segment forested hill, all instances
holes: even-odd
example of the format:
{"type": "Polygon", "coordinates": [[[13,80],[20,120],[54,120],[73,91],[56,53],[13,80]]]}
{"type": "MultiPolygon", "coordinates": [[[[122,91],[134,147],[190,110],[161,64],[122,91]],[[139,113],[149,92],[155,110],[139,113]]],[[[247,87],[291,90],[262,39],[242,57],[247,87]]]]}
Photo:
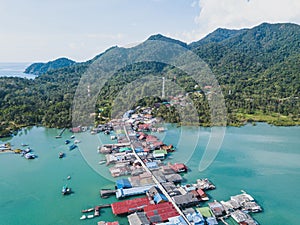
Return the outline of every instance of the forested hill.
{"type": "MultiPolygon", "coordinates": [[[[287,23],[281,24],[270,24],[264,23],[251,29],[232,30],[224,29],[218,29],[199,41],[187,45],[179,41],[159,35],[153,35],[145,42],[155,40],[172,42],[188,48],[196,53],[208,64],[220,83],[225,99],[228,112],[228,125],[240,125],[248,121],[263,121],[278,125],[293,125],[300,124],[299,108],[300,78],[300,25],[287,23]]],[[[38,72],[40,76],[33,80],[14,78],[0,78],[0,122],[0,133],[9,133],[10,128],[14,129],[21,125],[24,126],[38,124],[50,127],[71,127],[71,107],[74,94],[81,76],[86,70],[90,64],[113,51],[120,52],[120,56],[128,50],[114,47],[84,63],[76,63],[67,59],[59,60],[57,65],[46,66],[47,64],[30,66],[28,73],[38,72]]],[[[147,62],[125,67],[118,71],[102,91],[95,112],[99,113],[98,118],[103,121],[110,116],[112,101],[125,84],[142,76],[163,74],[167,78],[173,79],[175,72],[177,77],[176,82],[190,93],[199,93],[199,90],[194,90],[195,83],[186,77],[186,75],[172,67],[159,63],[151,63],[147,62]]],[[[190,94],[199,112],[199,120],[202,125],[210,125],[209,107],[204,93],[202,89],[202,95],[190,94]]],[[[172,108],[162,107],[157,110],[157,116],[163,116],[167,121],[178,122],[178,117],[172,108]]],[[[150,101],[144,101],[144,104],[153,104],[153,101],[163,101],[157,98],[150,101]]]]}
{"type": "Polygon", "coordinates": [[[46,63],[34,63],[27,67],[24,72],[30,74],[40,75],[45,73],[51,70],[59,69],[65,67],[70,66],[76,63],[76,62],[66,58],[59,58],[53,61],[50,61],[46,63]]]}
{"type": "Polygon", "coordinates": [[[202,46],[211,43],[219,43],[234,36],[238,35],[248,30],[249,29],[233,30],[221,28],[218,28],[218,29],[211,33],[206,36],[200,40],[195,42],[193,42],[190,44],[189,45],[190,48],[194,49],[200,46],[202,46]]]}
{"type": "Polygon", "coordinates": [[[264,23],[255,28],[235,31],[218,29],[216,32],[222,34],[219,38],[213,33],[197,43],[190,44],[196,46],[193,49],[210,67],[217,77],[219,82],[222,86],[226,101],[228,110],[234,118],[231,117],[232,120],[238,120],[250,118],[257,120],[266,120],[273,116],[272,121],[276,124],[285,124],[284,120],[288,117],[299,121],[300,66],[300,26],[295,24],[270,24],[264,23]],[[204,41],[213,37],[211,42],[204,41]],[[274,119],[277,115],[278,120],[274,119]]]}

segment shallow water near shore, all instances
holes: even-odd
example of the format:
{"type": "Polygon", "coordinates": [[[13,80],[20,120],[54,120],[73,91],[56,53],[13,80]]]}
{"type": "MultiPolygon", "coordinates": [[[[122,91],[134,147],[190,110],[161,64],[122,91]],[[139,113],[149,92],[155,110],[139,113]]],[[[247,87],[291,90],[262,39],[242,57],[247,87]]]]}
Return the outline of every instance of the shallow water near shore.
{"type": "MultiPolygon", "coordinates": [[[[110,209],[102,209],[100,217],[83,221],[80,221],[81,209],[89,208],[99,204],[111,203],[117,200],[113,197],[104,200],[99,197],[99,190],[103,188],[114,188],[114,180],[109,175],[107,167],[97,163],[104,157],[96,152],[97,146],[103,143],[112,142],[105,134],[91,135],[87,132],[75,135],[81,142],[76,149],[69,151],[68,146],[63,142],[71,136],[70,131],[65,131],[60,139],[55,138],[61,130],[39,127],[25,128],[11,139],[0,139],[0,143],[10,142],[14,148],[21,148],[22,143],[28,144],[39,157],[33,160],[27,160],[19,155],[8,153],[0,153],[0,207],[0,221],[10,225],[25,224],[59,224],[63,225],[76,224],[94,224],[98,221],[120,221],[120,224],[127,224],[127,217],[117,217],[112,214],[110,209]],[[61,187],[67,183],[75,192],[68,196],[61,196],[61,187]],[[61,150],[66,154],[65,158],[59,159],[58,155],[61,150]],[[67,180],[67,176],[71,176],[71,180],[67,180]]],[[[254,218],[261,224],[269,225],[298,224],[300,219],[298,212],[300,195],[298,191],[300,170],[300,127],[278,127],[260,123],[256,126],[248,125],[239,128],[233,127],[228,127],[219,153],[208,169],[200,173],[198,167],[210,134],[210,128],[178,127],[169,123],[167,132],[158,134],[166,144],[181,145],[167,161],[174,162],[185,162],[190,171],[184,175],[185,181],[189,183],[195,182],[197,178],[209,178],[218,188],[208,193],[212,199],[227,200],[233,195],[239,194],[241,189],[252,195],[264,209],[263,213],[254,214],[254,218]],[[198,143],[195,149],[188,149],[197,135],[198,143]]]]}
{"type": "Polygon", "coordinates": [[[33,79],[37,76],[36,75],[30,74],[25,74],[24,71],[26,67],[30,65],[30,63],[8,63],[0,62],[0,77],[17,77],[22,78],[33,79]]]}

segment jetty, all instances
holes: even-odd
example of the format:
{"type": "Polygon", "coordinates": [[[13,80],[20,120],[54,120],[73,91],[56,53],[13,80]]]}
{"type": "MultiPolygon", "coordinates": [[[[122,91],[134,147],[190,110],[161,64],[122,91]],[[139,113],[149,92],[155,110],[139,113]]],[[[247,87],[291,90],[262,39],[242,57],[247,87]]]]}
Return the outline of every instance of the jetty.
{"type": "MultiPolygon", "coordinates": [[[[133,151],[134,154],[139,163],[141,164],[143,168],[146,172],[151,174],[152,178],[157,186],[162,192],[165,195],[169,202],[171,202],[173,206],[182,218],[183,218],[187,225],[191,225],[190,221],[187,218],[180,208],[177,205],[173,199],[169,194],[158,180],[149,169],[144,162],[139,156],[136,152],[137,151],[133,151]]],[[[123,128],[126,136],[129,141],[130,139],[126,126],[124,124],[123,128]]],[[[131,148],[134,149],[133,143],[132,145],[131,143],[131,148]]]]}
{"type": "MultiPolygon", "coordinates": [[[[130,175],[129,177],[116,180],[115,189],[100,189],[100,197],[107,198],[112,195],[115,195],[117,199],[122,200],[111,203],[112,213],[117,216],[126,216],[130,224],[181,224],[185,225],[196,224],[216,224],[221,223],[228,225],[226,219],[230,217],[238,223],[243,224],[253,224],[254,220],[251,216],[251,213],[261,212],[262,208],[257,204],[252,196],[243,191],[242,194],[231,196],[229,200],[223,201],[214,200],[205,206],[200,203],[209,200],[209,195],[205,193],[217,187],[207,178],[198,178],[195,183],[180,184],[184,180],[180,173],[188,172],[187,166],[181,162],[167,163],[162,161],[169,157],[169,153],[176,150],[172,145],[168,145],[159,140],[159,138],[146,132],[155,127],[156,120],[148,112],[144,113],[147,108],[144,111],[122,119],[115,119],[110,122],[110,127],[112,127],[117,137],[117,143],[111,144],[104,144],[98,148],[98,153],[104,154],[106,159],[101,162],[110,165],[109,170],[113,177],[126,176],[130,175]],[[136,198],[131,198],[131,196],[143,195],[136,198]]],[[[93,215],[97,216],[98,212],[93,215]]]]}
{"type": "Polygon", "coordinates": [[[101,204],[103,205],[98,205],[94,207],[86,209],[81,210],[82,213],[86,213],[91,212],[95,210],[99,210],[98,211],[103,208],[110,208],[111,206],[111,204],[101,204]]]}
{"type": "Polygon", "coordinates": [[[63,130],[59,133],[60,134],[55,137],[56,138],[61,138],[62,136],[62,135],[66,129],[67,128],[63,128],[63,130]]]}
{"type": "Polygon", "coordinates": [[[100,193],[101,198],[107,198],[112,195],[115,195],[117,191],[117,190],[106,189],[102,189],[101,188],[100,193]]]}

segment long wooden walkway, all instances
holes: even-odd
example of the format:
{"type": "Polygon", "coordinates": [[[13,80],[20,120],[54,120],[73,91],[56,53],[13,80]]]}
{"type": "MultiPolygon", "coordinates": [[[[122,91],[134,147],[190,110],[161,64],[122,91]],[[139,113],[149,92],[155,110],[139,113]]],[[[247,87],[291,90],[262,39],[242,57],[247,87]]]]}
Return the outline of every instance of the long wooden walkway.
{"type": "MultiPolygon", "coordinates": [[[[177,211],[183,218],[188,225],[192,225],[191,224],[184,214],[171,197],[161,184],[149,169],[137,154],[134,150],[134,147],[131,143],[131,147],[133,150],[133,152],[136,158],[141,164],[146,172],[147,172],[152,175],[152,179],[153,179],[157,186],[163,193],[167,198],[173,205],[174,207],[177,211]]],[[[123,128],[125,132],[127,139],[130,141],[127,130],[125,126],[123,126],[123,128]]]]}

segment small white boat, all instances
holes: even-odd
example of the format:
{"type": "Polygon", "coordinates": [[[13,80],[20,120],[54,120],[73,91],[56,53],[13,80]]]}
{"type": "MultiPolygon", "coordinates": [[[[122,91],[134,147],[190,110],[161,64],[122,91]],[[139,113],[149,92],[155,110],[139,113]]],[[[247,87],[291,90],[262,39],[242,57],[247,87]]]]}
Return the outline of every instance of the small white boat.
{"type": "Polygon", "coordinates": [[[80,143],[80,140],[74,140],[74,144],[76,144],[80,143]]]}
{"type": "Polygon", "coordinates": [[[86,215],[82,215],[80,218],[80,220],[84,220],[88,217],[86,215]]]}
{"type": "Polygon", "coordinates": [[[63,158],[64,157],[64,153],[62,152],[59,153],[59,158],[63,158]]]}
{"type": "Polygon", "coordinates": [[[34,154],[29,152],[30,153],[27,153],[23,156],[27,159],[35,159],[36,158],[36,154],[35,156],[34,154]]]}
{"type": "Polygon", "coordinates": [[[114,135],[111,135],[110,139],[113,140],[117,139],[118,138],[114,135]]]}
{"type": "Polygon", "coordinates": [[[76,137],[73,135],[69,138],[74,139],[76,137]]]}
{"type": "Polygon", "coordinates": [[[98,164],[102,165],[102,164],[106,163],[106,160],[100,160],[98,164]]]}
{"type": "Polygon", "coordinates": [[[71,178],[71,176],[67,176],[67,180],[70,180],[71,178]]]}
{"type": "Polygon", "coordinates": [[[67,188],[69,187],[66,185],[64,185],[61,192],[62,192],[63,195],[66,195],[71,194],[71,188],[67,188]]]}
{"type": "Polygon", "coordinates": [[[89,219],[94,218],[94,215],[88,215],[87,218],[89,219]]]}
{"type": "Polygon", "coordinates": [[[24,152],[27,153],[31,152],[33,150],[29,147],[25,149],[24,152]]]}

